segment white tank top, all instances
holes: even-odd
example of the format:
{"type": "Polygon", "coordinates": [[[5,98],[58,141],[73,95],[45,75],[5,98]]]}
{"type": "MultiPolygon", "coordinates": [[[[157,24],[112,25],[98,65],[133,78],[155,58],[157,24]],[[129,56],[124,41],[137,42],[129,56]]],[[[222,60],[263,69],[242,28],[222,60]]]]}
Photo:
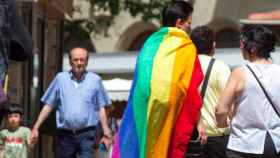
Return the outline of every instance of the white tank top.
{"type": "MultiPolygon", "coordinates": [[[[230,136],[228,144],[228,149],[241,152],[247,153],[258,154],[262,154],[264,149],[264,144],[267,131],[271,136],[278,153],[280,150],[280,119],[275,112],[272,107],[272,106],[266,98],[262,90],[253,75],[247,67],[243,66],[245,74],[245,84],[244,89],[240,96],[236,100],[235,104],[236,108],[236,112],[231,123],[231,129],[230,136]]],[[[253,70],[266,89],[270,95],[279,113],[280,113],[280,66],[273,64],[266,65],[262,64],[252,64],[248,64],[253,70]]]]}

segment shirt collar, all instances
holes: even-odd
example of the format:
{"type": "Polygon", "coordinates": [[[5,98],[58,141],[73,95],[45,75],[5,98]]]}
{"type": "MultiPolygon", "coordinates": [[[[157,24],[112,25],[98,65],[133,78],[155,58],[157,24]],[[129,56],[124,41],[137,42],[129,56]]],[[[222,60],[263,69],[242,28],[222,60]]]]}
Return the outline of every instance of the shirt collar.
{"type": "Polygon", "coordinates": [[[72,71],[73,70],[69,70],[69,72],[71,79],[76,81],[79,82],[83,81],[84,80],[86,75],[88,72],[89,71],[86,71],[84,72],[79,80],[75,77],[72,71]]]}

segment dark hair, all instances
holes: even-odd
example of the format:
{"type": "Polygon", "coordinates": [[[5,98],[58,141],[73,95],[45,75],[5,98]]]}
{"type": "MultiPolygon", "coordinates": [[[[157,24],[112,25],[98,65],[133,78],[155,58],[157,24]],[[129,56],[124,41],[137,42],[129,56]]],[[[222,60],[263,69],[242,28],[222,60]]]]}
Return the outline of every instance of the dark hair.
{"type": "Polygon", "coordinates": [[[182,0],[176,0],[168,3],[167,6],[163,9],[162,14],[162,25],[165,27],[175,27],[176,23],[177,20],[180,19],[185,20],[190,16],[193,11],[193,9],[192,5],[182,0]]]}
{"type": "Polygon", "coordinates": [[[13,103],[9,103],[8,102],[7,107],[5,111],[6,111],[6,116],[9,116],[7,115],[17,113],[21,115],[23,114],[23,110],[21,106],[19,104],[13,103]]]}
{"type": "Polygon", "coordinates": [[[199,26],[192,30],[191,35],[191,39],[195,45],[199,54],[209,54],[213,48],[213,44],[215,40],[214,32],[209,27],[205,26],[199,26]]]}
{"type": "Polygon", "coordinates": [[[244,45],[244,48],[247,52],[251,53],[252,48],[255,48],[257,57],[261,58],[265,58],[267,59],[271,57],[270,54],[270,53],[274,51],[276,42],[276,37],[274,33],[270,30],[263,26],[251,26],[244,29],[244,30],[241,34],[241,41],[244,45]]]}

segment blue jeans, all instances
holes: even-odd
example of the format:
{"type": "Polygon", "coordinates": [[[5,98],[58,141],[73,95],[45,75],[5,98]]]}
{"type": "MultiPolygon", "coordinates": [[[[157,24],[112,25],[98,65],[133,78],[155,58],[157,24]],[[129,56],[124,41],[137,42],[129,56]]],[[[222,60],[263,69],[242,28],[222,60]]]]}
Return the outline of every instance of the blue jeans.
{"type": "Polygon", "coordinates": [[[91,130],[82,133],[76,134],[72,134],[67,132],[61,131],[59,131],[57,136],[58,136],[57,140],[58,146],[57,145],[58,152],[57,150],[58,158],[76,158],[77,154],[79,155],[79,158],[94,158],[94,149],[93,147],[95,139],[95,130],[91,130]]]}

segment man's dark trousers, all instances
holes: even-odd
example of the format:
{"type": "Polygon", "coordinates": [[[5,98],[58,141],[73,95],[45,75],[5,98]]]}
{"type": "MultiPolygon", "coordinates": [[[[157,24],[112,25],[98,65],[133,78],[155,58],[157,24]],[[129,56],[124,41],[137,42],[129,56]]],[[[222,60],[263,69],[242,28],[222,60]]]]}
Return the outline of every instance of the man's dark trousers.
{"type": "Polygon", "coordinates": [[[93,144],[94,146],[95,136],[96,130],[94,129],[87,130],[80,132],[75,132],[64,130],[60,130],[59,128],[57,136],[57,144],[58,142],[57,150],[58,158],[76,158],[77,153],[79,156],[79,158],[93,158],[94,156],[94,151],[93,144]]]}
{"type": "Polygon", "coordinates": [[[226,148],[228,140],[228,136],[217,136],[213,137],[209,137],[207,138],[207,142],[202,148],[203,158],[226,158],[226,148]]]}

